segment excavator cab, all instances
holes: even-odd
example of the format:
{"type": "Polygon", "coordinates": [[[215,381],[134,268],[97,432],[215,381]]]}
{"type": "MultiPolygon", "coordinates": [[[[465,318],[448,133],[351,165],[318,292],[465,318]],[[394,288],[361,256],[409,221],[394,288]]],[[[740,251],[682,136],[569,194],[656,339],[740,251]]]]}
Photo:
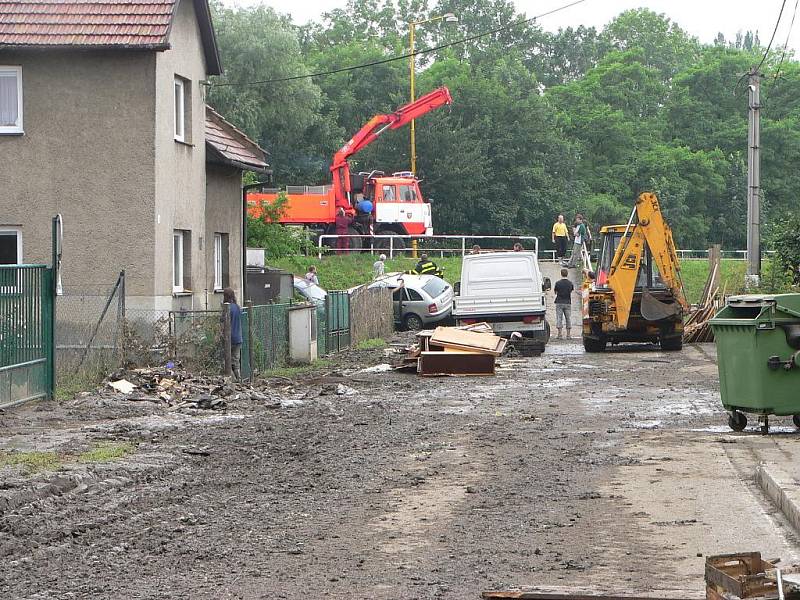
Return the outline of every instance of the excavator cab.
{"type": "Polygon", "coordinates": [[[583,343],[587,352],[603,351],[608,343],[631,342],[659,342],[663,350],[678,350],[682,348],[683,316],[687,306],[680,277],[680,266],[670,230],[663,217],[655,194],[644,193],[638,198],[629,222],[625,225],[614,225],[603,227],[600,232],[600,252],[593,277],[584,282],[583,323],[583,343]]]}

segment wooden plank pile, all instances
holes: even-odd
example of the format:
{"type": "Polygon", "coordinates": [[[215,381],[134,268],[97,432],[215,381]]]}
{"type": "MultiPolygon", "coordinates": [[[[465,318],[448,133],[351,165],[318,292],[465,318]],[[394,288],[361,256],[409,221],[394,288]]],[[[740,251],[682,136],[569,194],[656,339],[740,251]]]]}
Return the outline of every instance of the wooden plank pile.
{"type": "Polygon", "coordinates": [[[416,372],[421,376],[468,376],[495,375],[496,358],[501,355],[507,343],[505,339],[495,335],[487,323],[479,323],[468,326],[454,327],[438,327],[434,330],[421,331],[417,333],[417,342],[407,349],[398,369],[416,372]]]}
{"type": "Polygon", "coordinates": [[[684,324],[683,340],[687,343],[701,343],[714,341],[713,332],[709,324],[710,319],[724,306],[725,289],[720,290],[721,274],[721,251],[718,245],[709,249],[709,273],[700,302],[688,316],[684,324]]]}

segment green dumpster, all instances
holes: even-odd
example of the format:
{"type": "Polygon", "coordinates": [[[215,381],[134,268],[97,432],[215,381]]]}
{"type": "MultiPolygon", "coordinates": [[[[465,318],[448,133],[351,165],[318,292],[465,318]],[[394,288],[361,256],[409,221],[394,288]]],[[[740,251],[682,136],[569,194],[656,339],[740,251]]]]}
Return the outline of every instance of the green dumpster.
{"type": "Polygon", "coordinates": [[[730,411],[729,424],[734,431],[741,431],[746,427],[747,419],[744,413],[764,414],[762,430],[768,432],[768,415],[792,415],[795,426],[800,427],[800,294],[780,294],[776,295],[746,295],[729,297],[725,307],[710,321],[716,342],[722,402],[725,409],[730,411]]]}

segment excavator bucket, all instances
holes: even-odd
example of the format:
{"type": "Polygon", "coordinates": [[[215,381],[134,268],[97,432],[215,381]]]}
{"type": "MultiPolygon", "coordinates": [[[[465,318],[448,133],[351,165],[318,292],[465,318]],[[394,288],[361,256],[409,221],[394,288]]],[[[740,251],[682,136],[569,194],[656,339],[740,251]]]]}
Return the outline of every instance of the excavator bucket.
{"type": "Polygon", "coordinates": [[[681,309],[680,305],[676,302],[670,304],[662,302],[656,298],[645,288],[642,293],[640,309],[642,317],[649,321],[657,321],[677,315],[681,309]]]}

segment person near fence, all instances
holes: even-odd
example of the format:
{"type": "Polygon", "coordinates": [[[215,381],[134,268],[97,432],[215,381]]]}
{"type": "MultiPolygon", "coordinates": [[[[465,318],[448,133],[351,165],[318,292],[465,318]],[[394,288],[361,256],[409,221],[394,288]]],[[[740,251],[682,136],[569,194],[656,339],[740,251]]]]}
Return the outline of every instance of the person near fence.
{"type": "Polygon", "coordinates": [[[231,353],[231,364],[233,373],[236,380],[241,380],[241,350],[243,342],[241,319],[241,310],[237,303],[234,291],[230,288],[223,289],[223,303],[230,305],[230,331],[231,353]]]}
{"type": "Polygon", "coordinates": [[[524,251],[524,248],[521,243],[518,242],[514,244],[513,249],[514,252],[520,252],[524,251]]]}
{"type": "Polygon", "coordinates": [[[337,211],[335,222],[336,235],[340,237],[337,238],[337,252],[340,254],[345,254],[350,247],[350,240],[346,237],[341,237],[347,235],[353,218],[347,215],[344,208],[340,207],[337,211]]]}
{"type": "Polygon", "coordinates": [[[569,235],[569,232],[563,214],[559,214],[556,221],[553,226],[551,238],[556,250],[556,259],[560,260],[566,258],[569,235]]]}
{"type": "Polygon", "coordinates": [[[377,279],[381,277],[385,274],[385,262],[387,258],[385,254],[381,254],[378,259],[373,265],[373,278],[377,279]]]}
{"type": "Polygon", "coordinates": [[[481,248],[478,244],[474,244],[469,254],[476,255],[481,253],[481,248]]]}
{"type": "Polygon", "coordinates": [[[562,278],[554,285],[556,320],[557,338],[562,340],[562,328],[566,324],[566,338],[571,339],[571,312],[572,294],[574,290],[574,285],[568,278],[568,270],[562,267],[561,272],[562,278]]]}
{"type": "Polygon", "coordinates": [[[583,216],[580,213],[575,216],[575,223],[573,228],[574,240],[572,254],[568,263],[566,266],[569,268],[573,268],[577,267],[577,263],[582,259],[582,248],[589,243],[591,236],[583,220],[583,216]]]}
{"type": "Polygon", "coordinates": [[[308,271],[305,275],[305,279],[311,283],[315,285],[319,286],[319,281],[316,267],[312,265],[308,267],[308,271]]]}

